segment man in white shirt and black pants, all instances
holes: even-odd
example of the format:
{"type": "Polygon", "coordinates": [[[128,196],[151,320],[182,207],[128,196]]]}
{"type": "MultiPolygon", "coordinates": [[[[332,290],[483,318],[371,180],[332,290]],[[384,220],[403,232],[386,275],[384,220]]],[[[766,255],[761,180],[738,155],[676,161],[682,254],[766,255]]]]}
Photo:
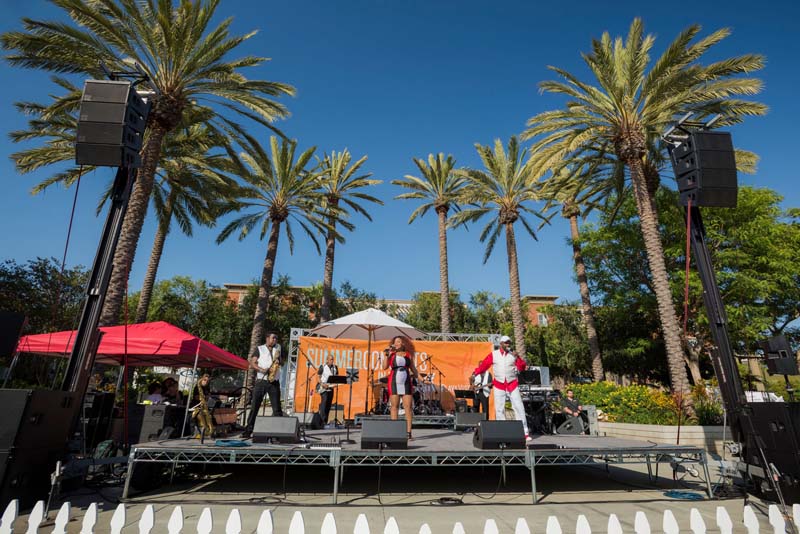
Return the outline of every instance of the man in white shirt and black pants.
{"type": "Polygon", "coordinates": [[[487,369],[485,372],[474,376],[473,387],[475,398],[474,396],[473,409],[477,412],[481,412],[487,414],[487,419],[489,416],[489,395],[491,394],[492,386],[492,373],[487,369]]]}
{"type": "Polygon", "coordinates": [[[267,337],[267,343],[258,347],[258,354],[250,358],[249,367],[256,371],[256,380],[252,396],[251,410],[242,438],[249,438],[252,434],[257,416],[265,395],[269,396],[273,416],[283,416],[281,405],[281,393],[278,373],[273,381],[269,381],[268,377],[270,369],[275,363],[281,365],[281,348],[277,341],[277,334],[269,333],[267,337]]]}
{"type": "Polygon", "coordinates": [[[322,424],[326,425],[328,421],[328,417],[331,407],[333,396],[333,388],[328,385],[329,377],[338,375],[338,369],[334,362],[334,357],[329,355],[326,363],[322,365],[318,368],[319,382],[318,391],[320,395],[320,402],[318,412],[322,420],[322,424]]]}

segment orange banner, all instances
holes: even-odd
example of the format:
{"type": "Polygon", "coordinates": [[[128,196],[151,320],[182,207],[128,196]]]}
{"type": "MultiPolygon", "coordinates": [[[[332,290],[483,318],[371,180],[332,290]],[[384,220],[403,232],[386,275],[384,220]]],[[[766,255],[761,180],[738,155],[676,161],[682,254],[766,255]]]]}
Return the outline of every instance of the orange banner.
{"type": "MultiPolygon", "coordinates": [[[[380,356],[389,343],[385,341],[373,341],[369,350],[367,341],[310,337],[300,337],[295,388],[295,411],[317,411],[320,396],[314,391],[318,381],[316,372],[306,364],[309,360],[316,368],[323,364],[333,354],[340,376],[344,376],[347,369],[358,369],[358,381],[352,385],[352,412],[347,411],[351,392],[348,384],[340,385],[334,395],[334,404],[340,405],[340,418],[347,416],[352,417],[365,411],[365,406],[370,410],[375,408],[385,395],[386,388],[385,379],[390,371],[380,369],[380,356]],[[307,378],[309,398],[305,398],[307,378]],[[369,398],[367,407],[367,393],[369,398]]],[[[422,383],[418,385],[418,399],[423,395],[426,400],[441,400],[442,408],[449,413],[455,409],[454,389],[469,389],[469,378],[476,365],[493,349],[490,342],[415,341],[415,364],[421,376],[422,383]]]]}

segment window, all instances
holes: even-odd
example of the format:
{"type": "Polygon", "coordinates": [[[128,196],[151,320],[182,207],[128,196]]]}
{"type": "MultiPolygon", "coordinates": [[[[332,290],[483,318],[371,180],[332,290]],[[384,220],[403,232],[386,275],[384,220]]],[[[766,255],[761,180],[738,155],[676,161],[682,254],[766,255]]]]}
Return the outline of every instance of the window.
{"type": "Polygon", "coordinates": [[[548,326],[548,319],[546,315],[542,313],[538,313],[537,316],[538,325],[544,327],[548,326]]]}

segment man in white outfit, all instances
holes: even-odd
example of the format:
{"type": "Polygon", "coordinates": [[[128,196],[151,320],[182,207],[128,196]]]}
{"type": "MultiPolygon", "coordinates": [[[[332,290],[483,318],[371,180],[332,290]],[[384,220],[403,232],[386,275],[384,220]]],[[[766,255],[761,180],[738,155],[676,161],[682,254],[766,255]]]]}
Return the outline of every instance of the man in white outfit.
{"type": "Polygon", "coordinates": [[[481,362],[473,372],[471,379],[474,380],[475,376],[483,373],[491,367],[493,376],[493,384],[495,415],[496,420],[505,420],[505,400],[510,399],[516,420],[522,421],[524,427],[526,442],[531,442],[523,401],[518,388],[517,374],[526,369],[526,364],[523,359],[510,350],[512,340],[507,336],[501,336],[500,341],[500,347],[492,352],[485,358],[481,362]]]}

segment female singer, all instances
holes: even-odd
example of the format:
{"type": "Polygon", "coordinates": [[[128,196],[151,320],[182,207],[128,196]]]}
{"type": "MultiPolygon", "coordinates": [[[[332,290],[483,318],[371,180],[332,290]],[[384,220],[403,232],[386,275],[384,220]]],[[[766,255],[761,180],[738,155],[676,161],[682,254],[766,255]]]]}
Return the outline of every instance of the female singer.
{"type": "Polygon", "coordinates": [[[384,350],[386,357],[383,361],[383,369],[391,369],[388,378],[388,390],[390,397],[390,416],[392,420],[397,420],[401,395],[407,423],[408,440],[412,440],[413,397],[412,378],[417,378],[418,374],[414,361],[414,347],[410,339],[404,336],[397,336],[392,339],[391,346],[384,350]]]}

